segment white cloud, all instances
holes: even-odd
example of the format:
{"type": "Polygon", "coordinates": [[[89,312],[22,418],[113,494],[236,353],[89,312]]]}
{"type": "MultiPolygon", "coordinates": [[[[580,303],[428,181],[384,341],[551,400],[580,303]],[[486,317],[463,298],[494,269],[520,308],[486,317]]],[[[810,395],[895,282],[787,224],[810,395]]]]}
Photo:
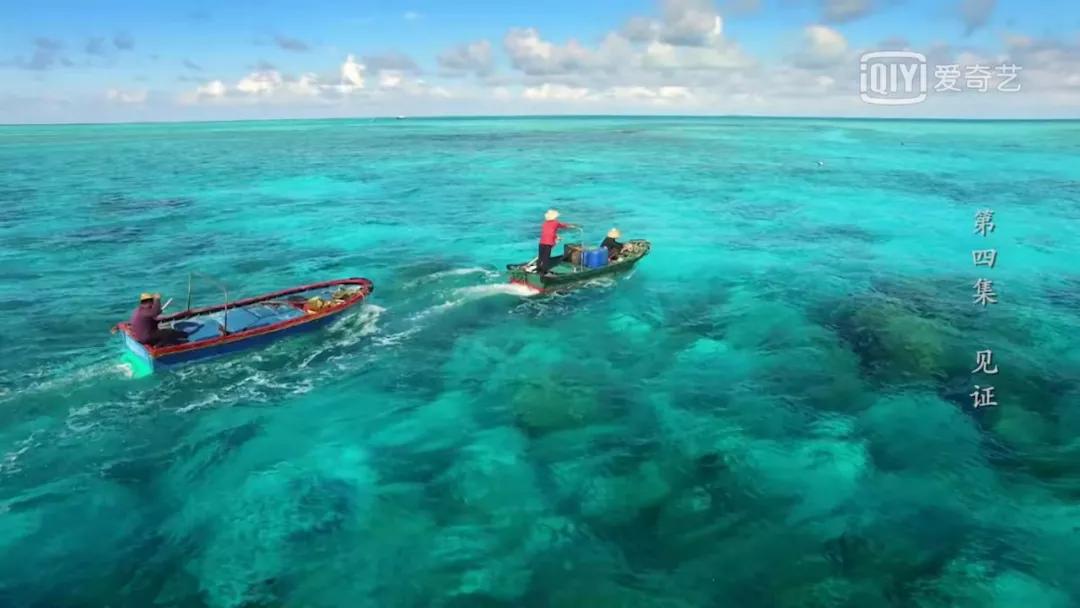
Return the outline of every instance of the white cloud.
{"type": "Polygon", "coordinates": [[[629,87],[614,87],[605,92],[604,96],[619,101],[642,102],[657,105],[679,105],[695,101],[696,97],[687,87],[675,86],[665,86],[653,88],[640,86],[631,86],[629,87]]]}
{"type": "Polygon", "coordinates": [[[198,86],[194,91],[181,96],[180,101],[187,105],[205,103],[227,105],[240,105],[258,103],[287,104],[341,104],[348,98],[371,100],[383,99],[390,95],[420,98],[452,99],[455,92],[440,86],[435,86],[415,77],[410,70],[384,69],[371,71],[374,87],[368,87],[369,69],[353,55],[348,55],[340,67],[340,75],[335,83],[333,78],[323,78],[311,71],[298,77],[287,76],[276,70],[257,70],[246,75],[231,86],[220,80],[211,81],[198,86]]]}
{"type": "Polygon", "coordinates": [[[220,80],[213,80],[197,87],[195,93],[196,97],[204,97],[217,98],[224,97],[227,92],[227,86],[220,80]]]}
{"type": "Polygon", "coordinates": [[[847,52],[848,45],[844,36],[837,31],[828,27],[819,25],[810,25],[805,30],[805,35],[809,45],[809,51],[816,57],[823,59],[839,59],[847,52]]]}
{"type": "Polygon", "coordinates": [[[647,68],[669,70],[714,70],[744,68],[751,64],[750,60],[736,47],[727,45],[716,47],[691,47],[677,46],[658,41],[654,41],[647,46],[642,57],[642,65],[647,68]]]}
{"type": "Polygon", "coordinates": [[[148,97],[148,92],[145,90],[134,90],[128,91],[117,89],[110,89],[106,92],[106,96],[109,101],[125,104],[140,104],[145,103],[148,97]]]}
{"type": "Polygon", "coordinates": [[[630,18],[622,30],[628,39],[637,42],[647,42],[656,41],[675,46],[703,46],[714,45],[720,41],[723,33],[723,21],[711,0],[661,0],[661,15],[660,19],[637,16],[630,18]]]}
{"type": "MultiPolygon", "coordinates": [[[[847,115],[889,116],[886,110],[859,101],[856,50],[839,31],[821,23],[805,27],[793,37],[799,45],[782,51],[782,58],[766,62],[749,55],[726,33],[712,2],[697,0],[662,0],[656,15],[634,18],[594,40],[549,40],[533,27],[509,28],[502,41],[511,69],[496,74],[496,51],[487,39],[464,42],[437,55],[439,70],[430,83],[418,78],[421,69],[408,56],[397,54],[346,56],[337,74],[307,73],[297,77],[272,69],[257,69],[235,81],[210,81],[197,88],[194,97],[200,101],[223,106],[271,103],[330,108],[399,108],[406,114],[454,112],[448,108],[458,108],[460,113],[613,111],[847,115]],[[471,74],[480,78],[447,79],[471,74]]],[[[1037,91],[1034,98],[1028,95],[968,96],[928,101],[924,107],[909,109],[912,116],[975,103],[984,116],[996,108],[1013,107],[1017,113],[1032,114],[1030,98],[1057,108],[1080,107],[1080,49],[1075,45],[1034,40],[1018,33],[1008,33],[996,55],[977,48],[939,50],[910,48],[926,53],[933,63],[979,63],[996,65],[1007,59],[1026,67],[1021,77],[1025,91],[1037,91]]],[[[858,6],[881,6],[881,2],[829,2],[836,14],[854,14],[858,6]]],[[[890,48],[908,48],[907,42],[899,41],[890,48]]]]}
{"type": "Polygon", "coordinates": [[[401,87],[403,80],[403,76],[400,71],[390,70],[384,70],[379,73],[379,87],[385,89],[391,89],[401,87]]]}
{"type": "Polygon", "coordinates": [[[802,36],[802,47],[798,50],[797,54],[789,59],[792,65],[805,69],[824,69],[844,64],[849,57],[849,49],[847,41],[844,36],[834,29],[821,25],[812,25],[804,28],[802,36]]]}
{"type": "Polygon", "coordinates": [[[544,75],[563,74],[588,69],[592,60],[590,52],[578,42],[571,40],[565,45],[556,45],[542,39],[535,28],[511,28],[504,38],[504,45],[514,67],[530,75],[544,75]]]}
{"type": "Polygon", "coordinates": [[[240,93],[252,95],[268,94],[272,93],[281,87],[283,83],[283,79],[280,73],[274,70],[251,73],[239,81],[236,85],[236,90],[240,93]]]}
{"type": "Polygon", "coordinates": [[[360,88],[364,87],[364,76],[365,66],[357,62],[354,56],[350,54],[340,68],[341,84],[345,86],[360,88]]]}
{"type": "Polygon", "coordinates": [[[486,39],[459,45],[440,54],[437,59],[440,67],[453,73],[474,73],[480,76],[490,75],[494,68],[494,59],[491,43],[486,39]]]}
{"type": "MultiPolygon", "coordinates": [[[[545,83],[538,86],[526,87],[521,94],[522,98],[533,101],[578,102],[589,102],[612,101],[619,102],[644,102],[650,104],[665,105],[694,100],[695,96],[689,88],[678,86],[647,87],[643,86],[617,86],[598,89],[591,89],[587,87],[578,87],[555,83],[545,83]]],[[[505,99],[510,94],[508,90],[501,87],[499,93],[505,99]]]]}
{"type": "Polygon", "coordinates": [[[308,98],[336,97],[364,87],[364,67],[355,61],[353,56],[349,55],[341,67],[340,84],[323,83],[316,73],[305,73],[297,78],[289,77],[274,69],[257,70],[246,75],[230,86],[220,80],[213,80],[198,86],[193,92],[182,95],[180,101],[187,104],[194,104],[202,102],[225,103],[245,103],[257,100],[280,102],[308,98]]]}
{"type": "Polygon", "coordinates": [[[543,83],[545,84],[535,87],[529,87],[523,90],[523,97],[530,100],[535,100],[578,101],[586,99],[589,95],[589,89],[582,87],[573,87],[561,84],[543,83]]]}

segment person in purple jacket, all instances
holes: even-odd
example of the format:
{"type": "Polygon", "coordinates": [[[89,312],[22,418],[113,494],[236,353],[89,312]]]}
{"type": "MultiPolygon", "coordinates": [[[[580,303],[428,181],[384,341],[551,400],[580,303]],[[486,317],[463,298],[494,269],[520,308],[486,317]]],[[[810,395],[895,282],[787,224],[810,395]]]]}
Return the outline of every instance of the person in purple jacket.
{"type": "Polygon", "coordinates": [[[187,341],[187,333],[171,328],[159,328],[158,324],[162,310],[160,299],[160,294],[142,293],[139,304],[133,313],[130,320],[133,337],[141,343],[153,347],[160,347],[176,345],[187,341]]]}

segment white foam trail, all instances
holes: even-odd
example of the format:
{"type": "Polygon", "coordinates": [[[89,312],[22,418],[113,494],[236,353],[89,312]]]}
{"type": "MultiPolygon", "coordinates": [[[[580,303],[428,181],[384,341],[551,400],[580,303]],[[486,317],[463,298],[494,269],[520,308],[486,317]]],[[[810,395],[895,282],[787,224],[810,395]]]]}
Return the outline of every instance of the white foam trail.
{"type": "Polygon", "coordinates": [[[131,377],[132,370],[126,364],[116,364],[111,357],[94,363],[90,363],[76,367],[72,370],[61,366],[45,366],[32,372],[23,377],[30,378],[44,378],[16,391],[9,393],[0,391],[0,400],[7,401],[9,397],[24,396],[48,391],[65,389],[71,386],[81,384],[94,378],[110,376],[116,374],[131,377]]]}
{"type": "Polygon", "coordinates": [[[497,295],[510,295],[522,297],[528,297],[536,294],[535,290],[523,285],[511,283],[482,285],[463,288],[456,290],[456,293],[464,295],[468,299],[475,299],[497,295]]]}
{"type": "Polygon", "coordinates": [[[373,343],[379,346],[391,346],[396,345],[419,331],[419,327],[414,327],[407,330],[386,336],[377,337],[373,339],[373,343]]]}
{"type": "Polygon", "coordinates": [[[486,268],[478,267],[467,267],[440,271],[415,279],[404,284],[404,287],[411,288],[424,283],[433,282],[448,278],[478,274],[483,274],[490,277],[498,276],[498,273],[486,268]]]}
{"type": "Polygon", "coordinates": [[[315,350],[300,363],[299,368],[305,368],[326,353],[341,349],[346,349],[355,345],[368,336],[379,333],[378,321],[386,311],[386,308],[371,304],[365,304],[358,313],[340,320],[331,327],[331,332],[341,335],[341,337],[327,342],[315,350]]]}
{"type": "Polygon", "coordinates": [[[493,296],[507,295],[521,297],[529,297],[537,294],[534,289],[518,284],[505,283],[507,284],[496,284],[480,285],[456,289],[452,293],[451,299],[417,313],[410,318],[414,321],[418,321],[434,314],[440,313],[460,306],[466,303],[493,296]]]}

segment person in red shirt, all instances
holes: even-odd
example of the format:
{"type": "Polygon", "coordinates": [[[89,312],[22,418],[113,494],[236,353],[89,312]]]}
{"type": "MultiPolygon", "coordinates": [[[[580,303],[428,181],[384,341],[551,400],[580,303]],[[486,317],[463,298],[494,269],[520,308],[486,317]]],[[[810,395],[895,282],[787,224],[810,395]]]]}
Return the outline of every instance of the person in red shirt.
{"type": "Polygon", "coordinates": [[[544,221],[541,230],[541,236],[539,244],[539,252],[537,264],[537,270],[538,274],[544,274],[552,267],[551,252],[558,239],[557,234],[558,230],[566,228],[578,228],[573,224],[566,224],[558,221],[559,211],[552,209],[546,212],[544,221]]]}

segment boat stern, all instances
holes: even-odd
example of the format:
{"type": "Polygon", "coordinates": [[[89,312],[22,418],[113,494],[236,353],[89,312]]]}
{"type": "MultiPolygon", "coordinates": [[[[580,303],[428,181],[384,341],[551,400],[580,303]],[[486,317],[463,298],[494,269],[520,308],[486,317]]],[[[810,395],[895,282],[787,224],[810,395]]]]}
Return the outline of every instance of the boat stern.
{"type": "Polygon", "coordinates": [[[540,276],[534,273],[528,273],[521,269],[517,268],[510,271],[510,283],[527,287],[534,290],[539,293],[545,291],[545,286],[540,276]]]}
{"type": "Polygon", "coordinates": [[[152,370],[155,366],[155,359],[152,355],[147,347],[132,337],[129,332],[125,330],[120,332],[124,351],[126,355],[137,361],[141,364],[152,370]]]}

